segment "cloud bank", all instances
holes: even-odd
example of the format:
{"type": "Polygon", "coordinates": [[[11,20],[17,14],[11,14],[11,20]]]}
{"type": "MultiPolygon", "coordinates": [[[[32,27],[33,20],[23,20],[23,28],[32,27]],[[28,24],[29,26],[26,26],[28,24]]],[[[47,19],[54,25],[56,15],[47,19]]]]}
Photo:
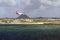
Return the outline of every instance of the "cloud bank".
{"type": "Polygon", "coordinates": [[[52,7],[50,6],[55,7],[60,7],[60,0],[40,0],[41,5],[43,5],[45,7],[52,7]]]}
{"type": "Polygon", "coordinates": [[[50,16],[53,16],[53,15],[58,16],[59,13],[58,12],[60,12],[60,11],[57,11],[57,10],[60,10],[60,0],[0,0],[0,12],[2,16],[6,16],[7,15],[9,17],[9,15],[11,16],[12,15],[12,17],[17,17],[15,13],[16,10],[19,10],[20,12],[22,12],[28,15],[28,16],[30,16],[30,17],[36,17],[36,16],[47,16],[50,15],[50,16]],[[47,11],[49,11],[47,12],[47,11]],[[1,11],[2,10],[2,11],[1,11]],[[52,10],[52,11],[51,10],[52,10]],[[4,12],[3,12],[4,11],[4,12]],[[52,14],[51,14],[52,13],[52,14]],[[57,13],[58,13],[58,14],[57,13]],[[56,14],[57,14],[57,15],[56,14]],[[14,15],[14,16],[13,16],[14,15]]]}
{"type": "Polygon", "coordinates": [[[3,6],[1,5],[6,6],[16,6],[16,1],[14,0],[0,0],[0,5],[3,6]]]}
{"type": "Polygon", "coordinates": [[[40,0],[41,3],[45,5],[56,6],[60,6],[60,0],[40,0]]]}

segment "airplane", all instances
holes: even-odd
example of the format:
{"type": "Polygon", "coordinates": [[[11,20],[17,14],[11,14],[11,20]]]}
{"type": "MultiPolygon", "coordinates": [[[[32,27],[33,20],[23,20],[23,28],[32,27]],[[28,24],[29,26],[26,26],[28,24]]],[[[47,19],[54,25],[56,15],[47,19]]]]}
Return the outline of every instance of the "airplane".
{"type": "Polygon", "coordinates": [[[16,10],[16,14],[19,15],[24,15],[24,14],[17,11],[16,10]]]}

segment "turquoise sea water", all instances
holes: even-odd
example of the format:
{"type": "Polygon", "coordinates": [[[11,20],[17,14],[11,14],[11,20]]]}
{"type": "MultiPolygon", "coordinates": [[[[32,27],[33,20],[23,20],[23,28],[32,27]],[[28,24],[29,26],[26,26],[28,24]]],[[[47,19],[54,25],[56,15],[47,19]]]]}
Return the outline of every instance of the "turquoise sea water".
{"type": "Polygon", "coordinates": [[[56,25],[54,25],[48,24],[50,25],[44,24],[45,25],[37,24],[0,24],[0,40],[60,40],[60,24],[56,25]]]}

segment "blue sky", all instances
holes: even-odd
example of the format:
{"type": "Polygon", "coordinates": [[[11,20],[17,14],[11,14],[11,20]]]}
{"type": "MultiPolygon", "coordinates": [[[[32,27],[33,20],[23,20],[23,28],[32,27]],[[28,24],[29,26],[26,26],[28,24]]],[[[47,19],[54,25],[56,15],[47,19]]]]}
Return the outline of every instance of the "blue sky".
{"type": "Polygon", "coordinates": [[[30,17],[60,17],[60,0],[0,0],[0,18],[4,18],[8,17],[9,18],[18,18],[16,17],[20,16],[15,14],[16,10],[18,10],[18,11],[23,13],[29,16],[30,17]]]}

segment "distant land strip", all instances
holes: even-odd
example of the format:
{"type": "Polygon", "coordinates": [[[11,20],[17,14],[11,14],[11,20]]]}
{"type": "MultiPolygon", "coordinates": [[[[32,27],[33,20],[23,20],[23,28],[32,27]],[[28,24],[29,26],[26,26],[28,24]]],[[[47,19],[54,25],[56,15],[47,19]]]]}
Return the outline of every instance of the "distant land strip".
{"type": "Polygon", "coordinates": [[[23,19],[11,18],[2,18],[4,19],[0,19],[0,24],[60,24],[60,19],[23,19]]]}

